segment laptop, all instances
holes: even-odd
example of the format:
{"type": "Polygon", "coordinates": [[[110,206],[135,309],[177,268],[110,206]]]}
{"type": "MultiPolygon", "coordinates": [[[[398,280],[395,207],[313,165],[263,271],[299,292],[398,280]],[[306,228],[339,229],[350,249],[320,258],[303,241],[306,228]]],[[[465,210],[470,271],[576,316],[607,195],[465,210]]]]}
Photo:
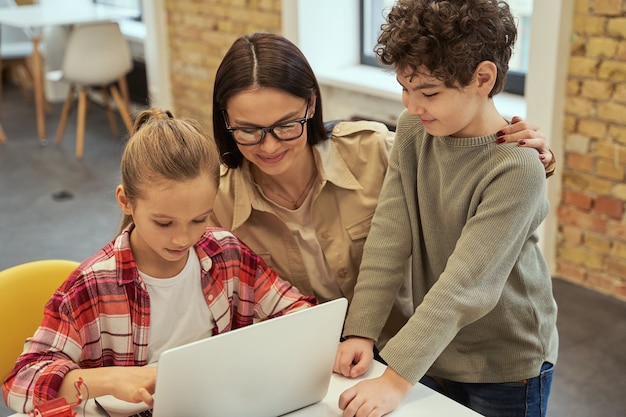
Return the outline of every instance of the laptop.
{"type": "MultiPolygon", "coordinates": [[[[347,299],[341,298],[298,311],[168,350],[162,353],[158,363],[157,380],[154,397],[153,417],[170,417],[174,416],[197,417],[215,416],[226,417],[276,417],[310,405],[323,399],[327,392],[347,308],[347,299]]],[[[112,416],[150,415],[145,406],[123,402],[110,396],[96,398],[100,405],[112,416]]]]}

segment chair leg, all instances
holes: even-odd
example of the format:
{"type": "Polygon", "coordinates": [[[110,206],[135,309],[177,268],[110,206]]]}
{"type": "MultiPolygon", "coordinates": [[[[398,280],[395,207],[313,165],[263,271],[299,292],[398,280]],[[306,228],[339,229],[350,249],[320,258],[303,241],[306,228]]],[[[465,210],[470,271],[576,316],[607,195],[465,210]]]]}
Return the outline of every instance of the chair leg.
{"type": "Polygon", "coordinates": [[[125,75],[118,79],[119,90],[121,95],[125,102],[127,108],[130,108],[130,99],[127,81],[127,79],[125,75]]]}
{"type": "Polygon", "coordinates": [[[14,70],[16,78],[19,84],[25,102],[29,102],[31,98],[29,88],[32,84],[33,77],[27,62],[25,58],[16,63],[14,70]]]}
{"type": "Polygon", "coordinates": [[[6,136],[3,130],[1,124],[0,126],[0,143],[6,143],[6,136]]]}
{"type": "Polygon", "coordinates": [[[113,112],[110,106],[110,99],[109,94],[107,88],[102,88],[101,91],[103,103],[107,116],[110,125],[113,133],[114,137],[117,137],[119,130],[117,126],[113,112]]]}
{"type": "Polygon", "coordinates": [[[74,87],[73,85],[69,87],[68,93],[62,110],[61,116],[57,130],[55,141],[55,144],[58,145],[62,142],[63,136],[67,121],[70,109],[72,104],[74,93],[74,87]]]}
{"type": "Polygon", "coordinates": [[[76,159],[82,159],[84,147],[85,121],[86,114],[87,96],[87,91],[83,88],[79,88],[78,105],[77,123],[76,142],[76,159]]]}
{"type": "Polygon", "coordinates": [[[33,44],[32,65],[32,70],[34,77],[34,81],[35,99],[37,119],[38,136],[42,144],[46,144],[45,123],[45,112],[46,106],[45,87],[43,77],[43,69],[42,56],[39,47],[41,39],[37,36],[33,36],[32,39],[33,44]]]}
{"type": "MultiPolygon", "coordinates": [[[[22,68],[25,75],[27,84],[29,84],[30,88],[34,90],[35,76],[32,67],[32,57],[27,57],[22,68]]],[[[44,93],[43,101],[44,109],[45,113],[51,113],[51,107],[50,103],[44,93]]],[[[28,96],[28,101],[30,101],[30,96],[28,96]]]]}
{"type": "Polygon", "coordinates": [[[130,111],[126,105],[126,104],[120,95],[115,85],[110,86],[110,90],[116,104],[121,117],[129,133],[132,131],[132,121],[130,115],[130,111]]]}
{"type": "MultiPolygon", "coordinates": [[[[3,62],[1,56],[0,59],[0,113],[1,115],[1,111],[2,105],[1,107],[2,101],[2,94],[3,76],[3,62]]],[[[1,30],[1,26],[0,28],[1,30]]]]}

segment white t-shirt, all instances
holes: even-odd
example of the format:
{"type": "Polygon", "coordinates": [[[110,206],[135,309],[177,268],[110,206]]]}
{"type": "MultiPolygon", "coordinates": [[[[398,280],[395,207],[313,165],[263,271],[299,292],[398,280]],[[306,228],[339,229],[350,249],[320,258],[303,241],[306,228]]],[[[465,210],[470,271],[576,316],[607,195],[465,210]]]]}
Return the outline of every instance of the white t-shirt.
{"type": "Polygon", "coordinates": [[[148,347],[148,363],[156,363],[160,355],[165,350],[211,336],[214,325],[214,320],[203,294],[201,282],[201,272],[199,260],[195,251],[191,247],[186,264],[180,273],[173,277],[164,279],[151,277],[139,271],[140,275],[146,284],[150,299],[150,333],[148,347]]]}

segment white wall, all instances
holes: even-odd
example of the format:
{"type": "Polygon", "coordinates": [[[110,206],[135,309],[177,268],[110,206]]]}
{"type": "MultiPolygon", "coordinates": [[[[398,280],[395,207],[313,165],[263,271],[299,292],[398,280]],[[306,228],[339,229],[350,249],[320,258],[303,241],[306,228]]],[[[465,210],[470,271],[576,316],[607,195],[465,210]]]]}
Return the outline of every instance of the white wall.
{"type": "Polygon", "coordinates": [[[531,30],[531,41],[528,71],[526,81],[527,118],[540,126],[550,140],[550,145],[557,158],[558,164],[555,176],[548,180],[547,185],[551,209],[547,218],[543,225],[542,250],[551,268],[552,273],[556,273],[556,262],[557,228],[557,210],[561,195],[562,173],[564,168],[563,149],[565,95],[570,49],[570,43],[574,6],[574,0],[534,0],[534,9],[531,30]]]}
{"type": "Polygon", "coordinates": [[[170,78],[169,63],[169,49],[167,29],[167,21],[164,0],[142,0],[143,14],[143,21],[146,27],[146,38],[144,46],[146,69],[149,97],[151,106],[172,109],[173,103],[170,78]]]}

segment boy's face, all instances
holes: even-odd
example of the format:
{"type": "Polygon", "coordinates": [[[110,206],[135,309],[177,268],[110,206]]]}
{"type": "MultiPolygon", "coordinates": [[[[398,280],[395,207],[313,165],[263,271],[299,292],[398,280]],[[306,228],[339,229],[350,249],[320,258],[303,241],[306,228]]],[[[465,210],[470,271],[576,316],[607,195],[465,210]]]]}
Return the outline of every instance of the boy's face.
{"type": "Polygon", "coordinates": [[[143,190],[141,197],[136,200],[134,205],[129,203],[119,186],[116,196],[124,213],[132,215],[135,226],[131,234],[131,245],[139,270],[154,277],[163,278],[174,276],[182,269],[186,262],[189,250],[200,238],[204,231],[215,200],[217,190],[213,179],[208,175],[201,175],[196,178],[184,181],[165,180],[143,190]]]}
{"type": "Polygon", "coordinates": [[[464,88],[454,88],[446,87],[442,81],[429,75],[426,70],[421,70],[415,75],[410,71],[396,71],[397,79],[402,87],[402,100],[409,113],[414,116],[419,117],[425,129],[430,135],[439,136],[472,137],[485,134],[480,125],[481,110],[487,101],[483,95],[478,92],[474,81],[464,88]]]}

